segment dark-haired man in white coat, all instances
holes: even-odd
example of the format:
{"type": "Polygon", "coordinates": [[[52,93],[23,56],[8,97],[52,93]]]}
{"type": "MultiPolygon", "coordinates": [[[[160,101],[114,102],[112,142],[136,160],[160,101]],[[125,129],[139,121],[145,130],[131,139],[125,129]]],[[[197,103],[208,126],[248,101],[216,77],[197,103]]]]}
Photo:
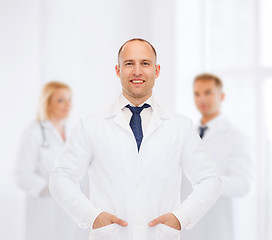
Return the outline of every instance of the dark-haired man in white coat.
{"type": "Polygon", "coordinates": [[[220,112],[221,104],[224,99],[223,86],[221,79],[213,74],[204,73],[196,77],[194,81],[194,97],[196,106],[202,116],[199,126],[199,134],[202,139],[204,144],[218,164],[219,170],[224,182],[222,195],[212,208],[200,221],[196,226],[193,231],[183,231],[182,235],[184,240],[234,240],[234,211],[233,198],[243,196],[249,192],[252,173],[252,164],[250,158],[250,149],[247,137],[239,130],[220,112]]]}

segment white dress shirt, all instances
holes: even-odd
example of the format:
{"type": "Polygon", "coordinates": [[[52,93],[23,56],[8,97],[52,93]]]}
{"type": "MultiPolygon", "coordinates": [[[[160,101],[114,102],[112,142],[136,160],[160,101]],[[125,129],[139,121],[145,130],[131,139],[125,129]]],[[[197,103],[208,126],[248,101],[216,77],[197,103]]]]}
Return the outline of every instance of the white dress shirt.
{"type": "MultiPolygon", "coordinates": [[[[140,116],[141,116],[142,124],[143,135],[144,135],[147,128],[153,111],[154,103],[154,97],[152,96],[149,98],[143,103],[138,106],[139,107],[143,106],[145,103],[150,105],[150,107],[149,108],[145,108],[141,111],[140,116]]],[[[125,107],[128,105],[135,107],[135,105],[134,105],[121,94],[120,94],[119,98],[120,108],[122,111],[128,123],[129,123],[132,116],[132,113],[129,108],[125,107]]]]}

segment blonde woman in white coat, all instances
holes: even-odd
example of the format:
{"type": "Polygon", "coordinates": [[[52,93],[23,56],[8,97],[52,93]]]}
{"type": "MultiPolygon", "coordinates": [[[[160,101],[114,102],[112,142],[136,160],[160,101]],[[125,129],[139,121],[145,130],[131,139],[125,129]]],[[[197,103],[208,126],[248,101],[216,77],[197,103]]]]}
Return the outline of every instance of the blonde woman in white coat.
{"type": "Polygon", "coordinates": [[[189,232],[185,230],[182,234],[184,240],[235,240],[235,232],[234,197],[242,197],[246,195],[250,188],[252,173],[252,165],[250,157],[250,149],[247,137],[238,129],[224,116],[220,112],[221,103],[224,99],[224,94],[222,90],[222,82],[220,78],[214,75],[205,73],[196,77],[194,84],[194,93],[195,103],[202,116],[199,128],[199,134],[202,139],[204,144],[212,156],[217,162],[221,176],[224,182],[222,195],[216,203],[211,209],[195,227],[193,231],[189,232]]]}
{"type": "Polygon", "coordinates": [[[49,174],[53,167],[54,162],[61,150],[68,135],[69,128],[65,122],[70,113],[72,92],[69,86],[63,83],[57,82],[49,82],[44,86],[41,94],[37,120],[30,124],[23,134],[21,144],[18,155],[18,161],[16,169],[16,175],[18,187],[26,193],[26,240],[69,240],[88,239],[88,233],[80,229],[71,221],[69,217],[56,203],[52,198],[49,192],[48,187],[49,174]]]}

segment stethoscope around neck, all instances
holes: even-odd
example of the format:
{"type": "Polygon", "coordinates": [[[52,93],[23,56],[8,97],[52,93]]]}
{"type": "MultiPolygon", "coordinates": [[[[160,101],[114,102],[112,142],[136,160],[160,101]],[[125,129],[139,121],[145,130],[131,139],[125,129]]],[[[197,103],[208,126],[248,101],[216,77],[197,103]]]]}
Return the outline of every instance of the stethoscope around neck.
{"type": "Polygon", "coordinates": [[[42,135],[42,141],[43,139],[41,146],[41,147],[45,148],[49,148],[50,146],[46,138],[44,126],[43,127],[42,123],[39,123],[41,129],[42,135]]]}

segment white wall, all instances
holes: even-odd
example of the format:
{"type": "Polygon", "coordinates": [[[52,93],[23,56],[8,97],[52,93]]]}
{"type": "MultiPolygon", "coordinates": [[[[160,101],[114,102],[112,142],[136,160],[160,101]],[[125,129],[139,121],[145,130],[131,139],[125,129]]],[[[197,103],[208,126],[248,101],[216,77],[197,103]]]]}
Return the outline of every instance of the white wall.
{"type": "Polygon", "coordinates": [[[114,72],[114,67],[117,62],[117,53],[120,46],[127,40],[131,38],[138,37],[144,38],[150,40],[158,50],[159,54],[159,61],[162,65],[162,72],[157,84],[156,89],[159,96],[169,105],[175,97],[171,93],[175,88],[175,66],[174,62],[175,46],[175,15],[173,14],[175,9],[175,4],[166,4],[165,1],[125,1],[121,0],[113,1],[86,1],[82,0],[77,2],[60,0],[56,1],[50,0],[43,3],[41,32],[42,38],[41,55],[42,63],[41,67],[43,81],[47,81],[51,79],[57,79],[65,81],[72,85],[75,91],[75,109],[80,113],[87,111],[94,111],[112,102],[120,91],[120,86],[119,81],[114,72]],[[100,105],[94,105],[99,101],[100,105]]]}
{"type": "Polygon", "coordinates": [[[1,125],[0,144],[1,148],[0,169],[0,213],[1,211],[0,223],[1,227],[0,234],[0,239],[16,239],[20,240],[24,230],[24,209],[22,206],[24,200],[23,194],[16,189],[13,176],[17,148],[20,133],[29,121],[35,117],[36,104],[38,96],[37,90],[40,88],[40,51],[39,45],[40,33],[39,22],[40,18],[39,9],[39,1],[33,0],[27,0],[23,1],[17,0],[2,1],[0,3],[0,79],[1,83],[0,94],[0,117],[1,125]]]}

